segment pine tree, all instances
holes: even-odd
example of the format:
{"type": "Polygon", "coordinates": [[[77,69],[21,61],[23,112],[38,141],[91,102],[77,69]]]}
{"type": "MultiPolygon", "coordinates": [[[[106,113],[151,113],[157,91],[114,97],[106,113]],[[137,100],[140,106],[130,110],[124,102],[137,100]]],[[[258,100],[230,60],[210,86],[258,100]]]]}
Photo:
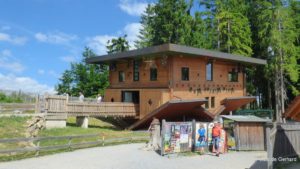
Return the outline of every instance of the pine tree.
{"type": "Polygon", "coordinates": [[[185,0],[160,0],[155,4],[153,6],[149,5],[141,19],[142,29],[140,33],[139,39],[136,46],[141,47],[157,45],[165,43],[172,43],[186,45],[184,44],[189,44],[190,41],[192,17],[190,14],[190,10],[193,2],[191,0],[188,4],[185,0]]]}
{"type": "Polygon", "coordinates": [[[126,39],[127,35],[122,36],[124,37],[119,37],[116,39],[114,39],[114,38],[108,41],[107,44],[106,49],[107,47],[107,52],[108,54],[121,52],[129,50],[130,47],[128,41],[126,39]]]}
{"type": "Polygon", "coordinates": [[[142,28],[141,28],[138,36],[138,40],[135,43],[135,47],[138,48],[142,48],[146,47],[153,46],[153,45],[152,41],[154,32],[153,34],[154,29],[153,24],[155,15],[154,10],[154,6],[150,4],[149,3],[145,11],[146,12],[141,15],[141,21],[140,21],[142,28]]]}
{"type": "Polygon", "coordinates": [[[216,0],[216,8],[215,21],[217,29],[218,35],[219,46],[219,50],[224,51],[229,53],[238,54],[245,56],[251,56],[252,52],[252,48],[251,47],[252,43],[251,34],[250,24],[248,18],[244,15],[246,6],[245,1],[232,0],[222,1],[216,0]]]}
{"type": "Polygon", "coordinates": [[[252,4],[254,11],[253,17],[254,17],[252,25],[253,25],[253,32],[257,33],[257,37],[254,37],[256,42],[255,47],[262,52],[256,52],[256,54],[264,54],[266,57],[267,55],[268,63],[265,70],[265,77],[267,81],[272,83],[274,87],[269,86],[269,95],[268,99],[270,100],[272,95],[270,95],[272,88],[274,91],[274,95],[276,114],[277,120],[281,122],[281,116],[284,111],[285,107],[285,103],[287,99],[287,89],[292,88],[296,88],[289,82],[297,82],[299,78],[299,67],[297,64],[297,48],[295,45],[295,43],[297,36],[295,24],[289,5],[290,4],[284,4],[283,1],[277,0],[271,1],[257,1],[252,4]]]}

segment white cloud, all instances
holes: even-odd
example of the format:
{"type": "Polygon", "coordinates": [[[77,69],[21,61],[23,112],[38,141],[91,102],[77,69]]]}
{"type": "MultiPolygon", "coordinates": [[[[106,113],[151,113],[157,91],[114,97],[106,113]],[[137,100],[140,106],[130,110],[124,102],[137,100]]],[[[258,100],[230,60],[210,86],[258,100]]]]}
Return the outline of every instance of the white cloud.
{"type": "Polygon", "coordinates": [[[87,39],[87,46],[91,48],[95,51],[96,54],[101,55],[106,54],[107,52],[106,46],[108,41],[121,35],[121,36],[125,34],[127,35],[127,39],[129,43],[130,47],[130,49],[135,49],[134,44],[134,43],[138,38],[139,33],[141,26],[141,24],[139,23],[130,23],[126,25],[125,26],[122,30],[117,32],[116,35],[100,35],[88,38],[87,39]]]}
{"type": "Polygon", "coordinates": [[[108,53],[107,52],[106,46],[109,39],[110,41],[113,38],[117,38],[116,36],[104,35],[98,35],[100,36],[96,36],[89,38],[87,38],[87,46],[91,48],[95,51],[95,53],[100,55],[108,53]]]}
{"type": "Polygon", "coordinates": [[[127,34],[127,39],[129,42],[129,46],[130,44],[131,49],[134,49],[134,40],[135,42],[138,38],[139,32],[141,28],[141,24],[139,23],[129,23],[131,24],[127,24],[124,28],[123,30],[124,34],[127,34]]]}
{"type": "Polygon", "coordinates": [[[6,33],[1,33],[0,31],[0,41],[9,42],[13,44],[20,45],[24,45],[27,41],[28,39],[25,37],[18,36],[14,36],[14,37],[6,33]]]}
{"type": "Polygon", "coordinates": [[[71,41],[76,40],[78,39],[77,35],[72,35],[60,32],[48,33],[43,33],[39,32],[34,35],[37,41],[42,42],[54,44],[69,44],[71,41]]]}
{"type": "Polygon", "coordinates": [[[45,70],[41,69],[40,68],[37,72],[38,74],[43,75],[45,74],[45,70]]]}
{"type": "Polygon", "coordinates": [[[134,16],[140,16],[145,10],[148,4],[149,3],[143,2],[139,2],[136,0],[120,0],[119,6],[121,9],[122,10],[128,14],[134,16]]]}
{"type": "Polygon", "coordinates": [[[9,71],[12,72],[18,73],[23,72],[21,71],[25,70],[25,68],[22,64],[18,62],[18,60],[13,57],[11,51],[7,49],[5,49],[0,52],[0,69],[4,69],[9,71]]]}
{"type": "Polygon", "coordinates": [[[29,77],[19,77],[10,74],[6,75],[0,73],[0,81],[1,81],[0,85],[0,89],[5,90],[15,90],[13,91],[21,90],[25,92],[38,93],[43,93],[47,92],[50,93],[54,93],[54,88],[44,84],[41,84],[35,80],[29,77]]]}
{"type": "Polygon", "coordinates": [[[60,58],[62,61],[70,63],[71,62],[75,62],[77,60],[75,56],[64,56],[60,58]]]}

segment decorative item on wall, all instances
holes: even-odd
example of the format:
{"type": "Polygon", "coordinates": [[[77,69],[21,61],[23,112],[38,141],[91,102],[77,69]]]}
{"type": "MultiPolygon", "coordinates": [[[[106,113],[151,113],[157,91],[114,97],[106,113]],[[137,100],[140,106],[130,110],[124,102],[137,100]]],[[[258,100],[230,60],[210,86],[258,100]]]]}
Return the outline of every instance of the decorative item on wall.
{"type": "Polygon", "coordinates": [[[162,66],[166,66],[167,65],[167,61],[168,57],[169,56],[165,55],[161,58],[161,62],[162,66]]]}
{"type": "Polygon", "coordinates": [[[152,101],[150,98],[148,101],[149,106],[150,105],[151,106],[153,102],[152,101]]]}
{"type": "Polygon", "coordinates": [[[116,63],[111,63],[109,66],[109,70],[111,71],[115,71],[116,69],[116,63]]]}

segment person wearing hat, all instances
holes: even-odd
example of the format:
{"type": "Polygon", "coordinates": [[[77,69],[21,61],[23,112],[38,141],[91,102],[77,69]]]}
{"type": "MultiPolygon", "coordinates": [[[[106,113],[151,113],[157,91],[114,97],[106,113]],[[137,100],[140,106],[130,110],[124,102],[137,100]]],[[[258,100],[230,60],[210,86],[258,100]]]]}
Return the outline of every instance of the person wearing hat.
{"type": "Polygon", "coordinates": [[[220,139],[221,131],[221,127],[219,122],[214,122],[214,127],[212,129],[212,138],[213,146],[216,152],[216,156],[219,157],[219,147],[220,139]]]}

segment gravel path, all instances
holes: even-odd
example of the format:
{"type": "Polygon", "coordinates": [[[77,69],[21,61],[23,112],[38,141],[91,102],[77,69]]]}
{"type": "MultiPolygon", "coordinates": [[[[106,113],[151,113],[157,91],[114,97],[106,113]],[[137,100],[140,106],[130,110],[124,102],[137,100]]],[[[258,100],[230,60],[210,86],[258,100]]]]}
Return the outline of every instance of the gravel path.
{"type": "Polygon", "coordinates": [[[175,155],[162,157],[155,152],[142,150],[144,144],[129,144],[127,145],[123,145],[104,147],[99,147],[79,150],[72,152],[63,153],[28,159],[17,161],[0,163],[0,169],[101,169],[156,169],[196,169],[200,168],[207,169],[249,169],[247,168],[256,169],[266,169],[266,162],[263,161],[266,159],[266,152],[233,152],[220,156],[219,158],[212,155],[194,156],[177,156],[175,155]]]}

